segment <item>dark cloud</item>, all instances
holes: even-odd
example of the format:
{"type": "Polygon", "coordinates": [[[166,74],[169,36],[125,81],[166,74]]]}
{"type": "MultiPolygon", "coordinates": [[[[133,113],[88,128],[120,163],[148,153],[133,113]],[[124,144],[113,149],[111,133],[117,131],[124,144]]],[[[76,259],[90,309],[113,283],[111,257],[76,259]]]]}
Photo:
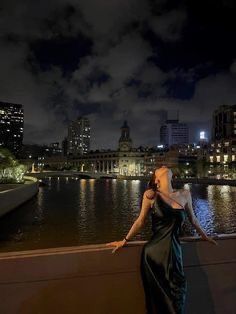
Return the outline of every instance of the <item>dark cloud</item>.
{"type": "Polygon", "coordinates": [[[44,40],[38,40],[30,44],[30,48],[33,55],[35,59],[33,62],[39,64],[40,70],[45,71],[50,71],[53,66],[57,66],[60,67],[65,75],[74,71],[78,68],[80,63],[80,59],[87,55],[91,53],[92,42],[88,39],[83,36],[78,34],[77,37],[72,38],[70,37],[64,37],[58,36],[52,39],[44,40]]]}
{"type": "Polygon", "coordinates": [[[165,119],[166,111],[179,111],[181,121],[189,123],[192,141],[196,139],[198,133],[202,128],[210,132],[210,124],[212,111],[221,104],[234,104],[236,97],[236,52],[235,3],[229,0],[203,1],[188,1],[150,0],[143,1],[133,0],[122,1],[90,0],[72,1],[56,0],[35,2],[27,0],[22,3],[12,0],[2,0],[0,6],[0,84],[0,100],[24,104],[25,110],[25,141],[43,143],[61,140],[67,132],[67,124],[78,115],[86,114],[90,119],[92,130],[92,147],[115,148],[120,134],[120,128],[124,119],[128,119],[135,145],[156,145],[159,141],[159,128],[165,119]]]}

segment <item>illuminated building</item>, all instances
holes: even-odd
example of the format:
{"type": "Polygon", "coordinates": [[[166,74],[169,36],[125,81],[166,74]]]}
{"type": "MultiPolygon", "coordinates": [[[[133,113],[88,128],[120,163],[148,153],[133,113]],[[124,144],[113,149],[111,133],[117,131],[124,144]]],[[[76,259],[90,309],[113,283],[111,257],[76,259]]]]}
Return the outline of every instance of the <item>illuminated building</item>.
{"type": "Polygon", "coordinates": [[[219,177],[232,178],[236,178],[236,171],[235,173],[236,165],[236,105],[229,106],[223,105],[213,112],[213,118],[212,141],[210,147],[210,152],[209,150],[208,160],[212,169],[210,171],[219,177]]]}
{"type": "Polygon", "coordinates": [[[23,139],[24,121],[24,113],[22,105],[4,102],[0,102],[0,146],[8,149],[17,156],[21,150],[22,146],[23,139]]]}
{"type": "Polygon", "coordinates": [[[59,142],[53,142],[55,143],[50,143],[49,147],[49,151],[50,151],[52,155],[61,155],[62,153],[62,148],[60,148],[59,142]]]}
{"type": "Polygon", "coordinates": [[[168,164],[172,165],[177,163],[176,154],[173,157],[173,152],[167,152],[165,148],[146,148],[142,147],[136,148],[132,147],[132,140],[130,136],[130,128],[125,120],[121,128],[121,135],[118,142],[118,150],[101,150],[91,151],[85,155],[70,159],[68,162],[71,166],[76,168],[80,171],[85,171],[101,173],[111,173],[120,176],[135,176],[150,175],[151,171],[156,167],[163,164],[168,164]]]}
{"type": "Polygon", "coordinates": [[[68,143],[68,154],[73,156],[77,156],[86,154],[89,152],[90,148],[90,123],[88,118],[82,117],[78,117],[78,119],[72,122],[71,123],[68,128],[68,135],[67,139],[68,143]]]}
{"type": "Polygon", "coordinates": [[[232,106],[227,105],[223,105],[214,111],[213,116],[212,137],[212,141],[223,140],[228,139],[236,137],[236,105],[230,105],[232,106]]]}

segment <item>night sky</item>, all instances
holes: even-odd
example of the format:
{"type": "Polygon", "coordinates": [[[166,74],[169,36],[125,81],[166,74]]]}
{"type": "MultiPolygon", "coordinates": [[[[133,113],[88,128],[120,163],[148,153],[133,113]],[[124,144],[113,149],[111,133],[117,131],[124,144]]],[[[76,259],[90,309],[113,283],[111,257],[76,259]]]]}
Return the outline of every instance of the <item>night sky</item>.
{"type": "Polygon", "coordinates": [[[49,143],[55,141],[61,141],[66,134],[68,122],[80,115],[87,115],[91,122],[92,149],[99,148],[116,148],[123,120],[127,119],[131,129],[131,136],[135,146],[157,145],[159,141],[159,129],[165,118],[165,110],[169,110],[171,118],[178,109],[180,121],[188,123],[190,127],[190,140],[195,142],[201,129],[211,132],[211,119],[213,110],[220,105],[225,104],[231,105],[236,103],[236,5],[234,0],[177,1],[159,0],[91,0],[69,1],[57,0],[25,1],[1,0],[0,5],[0,101],[5,101],[23,104],[25,109],[25,124],[24,143],[49,143]]]}

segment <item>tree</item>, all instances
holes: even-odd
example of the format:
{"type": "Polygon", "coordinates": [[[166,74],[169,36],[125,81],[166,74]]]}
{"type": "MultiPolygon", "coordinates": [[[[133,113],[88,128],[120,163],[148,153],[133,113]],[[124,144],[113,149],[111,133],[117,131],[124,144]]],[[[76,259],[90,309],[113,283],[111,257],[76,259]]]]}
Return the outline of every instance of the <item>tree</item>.
{"type": "Polygon", "coordinates": [[[19,183],[23,181],[23,177],[26,171],[26,166],[25,166],[21,164],[16,160],[14,155],[8,150],[3,148],[0,148],[0,183],[19,183]]]}

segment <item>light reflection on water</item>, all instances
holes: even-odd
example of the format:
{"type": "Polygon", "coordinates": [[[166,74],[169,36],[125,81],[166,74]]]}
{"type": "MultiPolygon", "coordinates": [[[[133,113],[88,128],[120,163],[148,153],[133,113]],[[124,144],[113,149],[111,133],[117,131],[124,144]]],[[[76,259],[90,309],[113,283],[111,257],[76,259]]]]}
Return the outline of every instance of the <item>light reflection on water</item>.
{"type": "MultiPolygon", "coordinates": [[[[1,232],[0,237],[0,251],[22,250],[62,246],[69,246],[87,244],[103,243],[121,239],[126,235],[140,211],[142,195],[146,187],[146,182],[138,180],[120,180],[110,179],[96,180],[92,179],[60,178],[45,178],[46,186],[40,188],[37,196],[16,210],[1,218],[0,223],[1,232]]],[[[236,187],[193,184],[185,184],[177,188],[191,189],[194,211],[201,225],[208,234],[236,232],[236,211],[235,207],[236,197],[236,187]]],[[[146,240],[151,236],[150,218],[147,224],[141,233],[134,238],[146,240]]],[[[182,234],[189,235],[197,234],[186,219],[182,234]]]]}

